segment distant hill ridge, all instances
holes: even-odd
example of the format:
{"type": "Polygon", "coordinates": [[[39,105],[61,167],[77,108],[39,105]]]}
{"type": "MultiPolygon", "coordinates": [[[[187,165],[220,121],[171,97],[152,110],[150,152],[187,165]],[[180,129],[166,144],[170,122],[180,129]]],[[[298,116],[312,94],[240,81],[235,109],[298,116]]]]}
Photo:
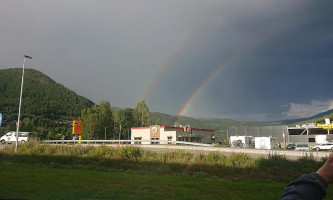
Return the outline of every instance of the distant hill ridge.
{"type": "MultiPolygon", "coordinates": [[[[57,83],[49,77],[39,71],[32,69],[25,69],[24,85],[23,89],[22,116],[37,116],[49,119],[58,119],[63,118],[68,119],[79,116],[82,109],[90,107],[94,105],[92,101],[73,92],[62,85],[57,83]]],[[[22,73],[22,69],[13,68],[9,69],[0,70],[0,112],[8,115],[7,118],[11,118],[16,115],[17,117],[22,73]]]]}
{"type": "Polygon", "coordinates": [[[324,123],[324,119],[326,118],[330,118],[330,121],[333,121],[333,109],[332,109],[325,112],[320,113],[316,115],[306,118],[301,118],[297,119],[287,120],[280,121],[280,123],[287,124],[303,124],[311,122],[324,123]]]}

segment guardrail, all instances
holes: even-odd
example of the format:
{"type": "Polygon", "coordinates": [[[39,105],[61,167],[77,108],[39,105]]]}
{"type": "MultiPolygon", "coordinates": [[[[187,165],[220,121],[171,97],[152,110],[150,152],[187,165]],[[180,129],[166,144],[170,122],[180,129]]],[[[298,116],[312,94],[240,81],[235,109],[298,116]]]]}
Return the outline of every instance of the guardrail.
{"type": "Polygon", "coordinates": [[[198,143],[179,141],[157,140],[80,140],[45,140],[41,141],[44,143],[55,144],[102,144],[126,144],[141,145],[141,143],[147,143],[157,145],[169,145],[173,144],[180,145],[186,145],[199,146],[210,147],[214,145],[212,144],[208,144],[198,143]]]}

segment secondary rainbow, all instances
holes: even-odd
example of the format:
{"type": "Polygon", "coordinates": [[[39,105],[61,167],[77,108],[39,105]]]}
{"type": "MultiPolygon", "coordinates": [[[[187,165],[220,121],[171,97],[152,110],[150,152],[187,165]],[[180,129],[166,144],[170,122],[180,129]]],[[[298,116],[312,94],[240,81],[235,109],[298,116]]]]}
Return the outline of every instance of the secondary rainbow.
{"type": "Polygon", "coordinates": [[[214,79],[221,71],[239,56],[244,50],[244,47],[243,49],[235,53],[231,56],[225,61],[216,69],[211,73],[209,75],[199,86],[192,94],[187,100],[186,102],[179,112],[177,116],[179,118],[185,114],[195,98],[196,97],[197,97],[200,92],[207,86],[210,81],[214,79]]]}
{"type": "Polygon", "coordinates": [[[184,46],[186,46],[192,37],[193,34],[195,30],[193,29],[191,29],[185,33],[178,41],[175,46],[165,58],[157,68],[154,74],[146,86],[143,92],[143,94],[141,100],[146,100],[146,99],[152,91],[157,82],[164,72],[170,65],[170,64],[178,53],[182,50],[184,46]]]}

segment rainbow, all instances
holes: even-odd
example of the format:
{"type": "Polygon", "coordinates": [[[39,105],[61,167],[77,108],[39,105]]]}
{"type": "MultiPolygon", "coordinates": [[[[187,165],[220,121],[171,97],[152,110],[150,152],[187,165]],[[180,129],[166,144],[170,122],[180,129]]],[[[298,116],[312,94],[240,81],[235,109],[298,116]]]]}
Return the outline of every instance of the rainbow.
{"type": "Polygon", "coordinates": [[[217,68],[211,73],[209,75],[197,88],[191,95],[180,110],[177,115],[178,116],[178,120],[185,114],[190,106],[194,100],[200,93],[222,70],[223,69],[231,64],[243,54],[254,47],[255,46],[280,32],[284,30],[286,30],[294,24],[298,22],[299,19],[295,19],[289,21],[281,26],[276,26],[275,29],[272,29],[264,34],[260,35],[258,35],[245,44],[242,48],[240,48],[232,54],[217,68]]]}
{"type": "Polygon", "coordinates": [[[195,29],[193,28],[183,34],[183,35],[178,41],[175,46],[165,58],[157,68],[151,80],[146,83],[148,83],[145,88],[143,92],[143,94],[141,100],[146,100],[149,95],[152,91],[157,82],[162,75],[163,73],[168,67],[172,61],[176,56],[190,40],[195,31],[195,29]]]}
{"type": "Polygon", "coordinates": [[[209,75],[199,86],[192,94],[187,100],[186,102],[177,115],[179,120],[180,117],[184,115],[192,103],[196,96],[207,86],[210,81],[214,79],[222,70],[223,69],[230,64],[239,57],[239,55],[243,53],[245,50],[245,48],[243,48],[243,49],[237,52],[232,55],[226,60],[217,68],[211,73],[209,75]]]}

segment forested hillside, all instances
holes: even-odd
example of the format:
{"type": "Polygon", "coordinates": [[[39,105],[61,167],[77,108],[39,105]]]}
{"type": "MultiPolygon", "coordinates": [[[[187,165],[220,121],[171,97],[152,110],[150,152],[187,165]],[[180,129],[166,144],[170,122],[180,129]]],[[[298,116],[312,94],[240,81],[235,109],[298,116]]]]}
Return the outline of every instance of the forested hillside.
{"type": "MultiPolygon", "coordinates": [[[[68,132],[68,128],[63,128],[67,120],[70,121],[80,116],[82,110],[94,106],[93,102],[85,98],[66,88],[62,85],[57,83],[47,76],[37,70],[27,69],[25,71],[23,93],[21,113],[22,125],[20,130],[31,131],[36,131],[43,132],[47,135],[51,130],[58,129],[54,132],[61,133],[68,132]]],[[[6,127],[6,131],[11,130],[15,130],[15,120],[17,120],[21,81],[22,73],[22,69],[5,69],[0,71],[0,111],[3,115],[3,119],[4,123],[2,125],[6,127]]]]}

